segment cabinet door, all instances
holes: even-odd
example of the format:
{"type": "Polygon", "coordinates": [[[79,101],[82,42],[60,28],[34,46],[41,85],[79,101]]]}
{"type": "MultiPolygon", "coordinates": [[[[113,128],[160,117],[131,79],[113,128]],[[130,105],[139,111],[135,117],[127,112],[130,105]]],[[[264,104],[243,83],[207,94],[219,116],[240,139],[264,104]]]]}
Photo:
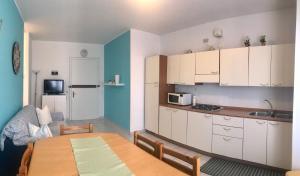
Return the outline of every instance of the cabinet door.
{"type": "Polygon", "coordinates": [[[278,87],[293,87],[294,75],[294,53],[295,55],[294,49],[294,45],[292,44],[285,44],[283,45],[273,45],[272,48],[271,70],[271,86],[278,87]]]}
{"type": "Polygon", "coordinates": [[[217,154],[222,155],[233,158],[242,159],[242,141],[244,140],[237,138],[229,137],[218,135],[213,135],[212,150],[212,152],[217,154]]]}
{"type": "Polygon", "coordinates": [[[66,100],[67,102],[66,97],[65,95],[57,95],[59,96],[55,96],[55,112],[62,112],[64,116],[65,119],[66,117],[66,100]]]}
{"type": "Polygon", "coordinates": [[[221,50],[220,53],[220,85],[223,86],[248,86],[248,48],[244,47],[246,48],[225,49],[221,50]]]}
{"type": "Polygon", "coordinates": [[[199,113],[193,112],[188,112],[188,116],[187,135],[187,145],[202,150],[202,151],[211,152],[212,136],[212,115],[208,114],[199,113]]]}
{"type": "Polygon", "coordinates": [[[244,136],[243,159],[249,161],[264,164],[266,164],[266,160],[267,146],[266,147],[267,141],[267,122],[266,120],[248,119],[244,119],[244,136]]]}
{"type": "Polygon", "coordinates": [[[172,140],[179,142],[183,144],[186,144],[187,132],[186,134],[187,128],[187,111],[181,110],[173,109],[172,118],[172,140]]]}
{"type": "Polygon", "coordinates": [[[172,129],[172,110],[168,109],[170,108],[163,107],[161,106],[159,110],[159,133],[160,135],[165,137],[171,139],[172,129]]]}
{"type": "Polygon", "coordinates": [[[270,77],[271,53],[271,46],[259,46],[255,47],[250,47],[249,50],[249,86],[270,86],[270,77]]]}
{"type": "Polygon", "coordinates": [[[168,56],[167,71],[167,83],[170,84],[179,84],[180,82],[180,55],[175,55],[171,56],[168,56]]]}
{"type": "Polygon", "coordinates": [[[42,108],[46,106],[48,107],[50,112],[55,112],[55,99],[54,97],[56,96],[47,95],[43,95],[42,98],[42,108]]]}
{"type": "Polygon", "coordinates": [[[210,75],[214,75],[219,74],[219,50],[214,50],[216,51],[209,51],[196,53],[196,74],[210,75]]]}
{"type": "Polygon", "coordinates": [[[193,53],[191,54],[185,54],[180,56],[180,84],[189,85],[194,85],[195,83],[195,54],[193,53]]]}
{"type": "Polygon", "coordinates": [[[292,145],[291,147],[292,141],[292,123],[280,122],[268,121],[268,126],[267,147],[267,165],[287,169],[291,169],[291,159],[292,145]]]}
{"type": "Polygon", "coordinates": [[[159,81],[159,56],[154,56],[152,57],[146,58],[145,63],[145,83],[158,83],[159,81]]]}
{"type": "Polygon", "coordinates": [[[155,133],[158,134],[158,117],[159,111],[158,113],[159,103],[159,89],[158,84],[145,84],[145,128],[150,131],[155,133]]]}

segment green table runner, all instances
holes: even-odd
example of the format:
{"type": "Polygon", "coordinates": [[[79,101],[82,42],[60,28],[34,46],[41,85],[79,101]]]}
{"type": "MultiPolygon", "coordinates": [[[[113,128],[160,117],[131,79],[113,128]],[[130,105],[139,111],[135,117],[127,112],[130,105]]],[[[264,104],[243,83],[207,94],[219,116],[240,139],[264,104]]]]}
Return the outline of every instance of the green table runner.
{"type": "Polygon", "coordinates": [[[126,165],[126,164],[121,161],[116,154],[112,151],[107,143],[100,137],[96,137],[94,138],[81,138],[77,139],[77,138],[70,139],[77,166],[78,171],[80,176],[129,176],[133,175],[126,165]]]}

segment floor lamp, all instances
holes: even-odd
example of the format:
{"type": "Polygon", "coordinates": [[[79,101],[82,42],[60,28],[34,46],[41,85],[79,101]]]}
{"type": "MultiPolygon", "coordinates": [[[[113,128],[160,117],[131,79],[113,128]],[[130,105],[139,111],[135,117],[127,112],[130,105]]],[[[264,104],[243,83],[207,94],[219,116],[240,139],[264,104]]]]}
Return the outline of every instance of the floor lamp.
{"type": "Polygon", "coordinates": [[[35,76],[35,84],[34,97],[34,106],[37,107],[36,103],[37,93],[37,83],[38,75],[40,71],[36,70],[34,71],[32,71],[35,76]]]}

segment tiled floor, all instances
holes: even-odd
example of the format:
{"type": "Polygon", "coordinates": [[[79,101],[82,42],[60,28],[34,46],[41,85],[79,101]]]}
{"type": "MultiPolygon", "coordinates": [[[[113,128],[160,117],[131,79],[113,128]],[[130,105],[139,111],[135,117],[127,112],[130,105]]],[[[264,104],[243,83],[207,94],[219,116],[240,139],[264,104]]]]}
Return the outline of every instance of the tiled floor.
{"type": "MultiPolygon", "coordinates": [[[[121,128],[115,124],[106,119],[94,119],[96,120],[92,120],[72,121],[67,121],[66,124],[73,125],[86,123],[90,123],[94,124],[94,132],[112,132],[117,133],[129,140],[132,141],[133,139],[131,134],[127,131],[121,128]]],[[[201,165],[202,165],[207,162],[210,158],[209,156],[206,156],[198,153],[181,147],[156,137],[146,132],[145,132],[142,134],[154,140],[160,141],[162,143],[166,146],[172,149],[174,149],[182,153],[192,156],[198,155],[200,157],[200,161],[201,165]]],[[[201,173],[201,176],[208,176],[207,174],[201,173]]]]}

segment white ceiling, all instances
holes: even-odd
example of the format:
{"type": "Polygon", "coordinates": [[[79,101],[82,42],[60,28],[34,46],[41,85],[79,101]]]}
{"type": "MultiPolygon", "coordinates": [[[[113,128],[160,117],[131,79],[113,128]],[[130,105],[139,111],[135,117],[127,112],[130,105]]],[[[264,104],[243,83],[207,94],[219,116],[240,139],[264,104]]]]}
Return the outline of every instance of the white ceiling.
{"type": "Polygon", "coordinates": [[[232,17],[293,7],[296,7],[296,0],[16,0],[25,21],[25,27],[26,31],[31,32],[33,39],[45,40],[77,42],[98,43],[104,44],[112,39],[117,35],[131,28],[133,28],[158,34],[160,35],[188,27],[207,22],[232,17]]]}

